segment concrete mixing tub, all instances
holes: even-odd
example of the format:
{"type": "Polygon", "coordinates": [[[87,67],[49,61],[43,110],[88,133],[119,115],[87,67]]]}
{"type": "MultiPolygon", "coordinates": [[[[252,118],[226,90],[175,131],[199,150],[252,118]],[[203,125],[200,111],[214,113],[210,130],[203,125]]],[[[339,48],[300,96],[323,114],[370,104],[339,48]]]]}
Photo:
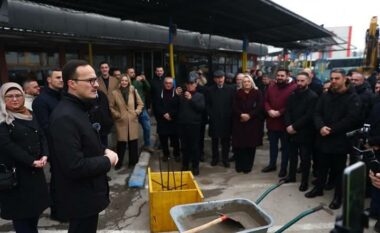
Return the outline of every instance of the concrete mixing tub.
{"type": "Polygon", "coordinates": [[[238,221],[243,225],[245,229],[240,231],[233,226],[222,223],[213,226],[202,232],[215,233],[230,233],[234,232],[245,233],[265,233],[272,224],[273,220],[270,216],[255,203],[247,199],[236,198],[238,199],[232,199],[216,201],[212,201],[193,204],[179,205],[171,208],[170,213],[180,233],[204,224],[213,220],[219,217],[218,213],[222,213],[227,215],[238,221]]]}

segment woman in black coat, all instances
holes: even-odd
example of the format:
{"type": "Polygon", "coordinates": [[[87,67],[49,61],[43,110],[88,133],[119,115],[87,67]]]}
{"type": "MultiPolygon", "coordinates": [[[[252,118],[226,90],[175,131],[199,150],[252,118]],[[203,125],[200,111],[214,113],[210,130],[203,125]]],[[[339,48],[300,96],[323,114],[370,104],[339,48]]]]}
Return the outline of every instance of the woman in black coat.
{"type": "Polygon", "coordinates": [[[18,233],[34,233],[38,232],[37,228],[39,217],[44,210],[48,207],[49,200],[48,195],[48,190],[43,170],[42,168],[46,165],[48,152],[47,145],[41,129],[38,125],[37,121],[33,117],[31,112],[24,107],[24,94],[21,87],[15,83],[5,83],[0,89],[1,122],[0,127],[0,163],[9,168],[15,167],[17,176],[17,186],[11,189],[0,191],[1,218],[13,221],[14,230],[18,233]]]}
{"type": "Polygon", "coordinates": [[[233,104],[233,117],[232,138],[232,142],[235,152],[235,168],[237,172],[242,172],[247,173],[251,172],[254,161],[257,146],[262,145],[262,136],[263,134],[261,125],[263,120],[262,114],[263,102],[262,95],[255,85],[252,78],[247,74],[243,79],[243,88],[237,91],[233,104]]]}

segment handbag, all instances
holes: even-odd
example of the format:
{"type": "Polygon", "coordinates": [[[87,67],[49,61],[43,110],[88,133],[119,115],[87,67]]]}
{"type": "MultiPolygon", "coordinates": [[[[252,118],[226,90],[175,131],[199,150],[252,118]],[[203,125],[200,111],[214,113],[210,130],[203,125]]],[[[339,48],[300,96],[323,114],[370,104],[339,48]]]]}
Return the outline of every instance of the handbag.
{"type": "Polygon", "coordinates": [[[16,169],[17,168],[13,167],[10,169],[4,164],[0,164],[0,191],[10,190],[17,186],[18,181],[17,183],[16,169]]]}

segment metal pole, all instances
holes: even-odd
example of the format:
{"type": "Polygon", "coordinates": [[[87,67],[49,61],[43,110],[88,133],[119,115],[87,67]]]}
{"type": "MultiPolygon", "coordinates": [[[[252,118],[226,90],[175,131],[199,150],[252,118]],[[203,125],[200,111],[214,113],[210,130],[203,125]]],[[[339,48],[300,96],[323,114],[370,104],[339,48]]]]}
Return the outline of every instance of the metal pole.
{"type": "Polygon", "coordinates": [[[173,40],[174,34],[173,30],[174,30],[171,18],[170,17],[169,26],[169,59],[171,75],[172,78],[175,79],[175,74],[174,59],[174,55],[173,40]]]}
{"type": "Polygon", "coordinates": [[[244,35],[243,41],[242,52],[242,71],[244,74],[247,69],[247,54],[248,40],[247,35],[244,35]]]}

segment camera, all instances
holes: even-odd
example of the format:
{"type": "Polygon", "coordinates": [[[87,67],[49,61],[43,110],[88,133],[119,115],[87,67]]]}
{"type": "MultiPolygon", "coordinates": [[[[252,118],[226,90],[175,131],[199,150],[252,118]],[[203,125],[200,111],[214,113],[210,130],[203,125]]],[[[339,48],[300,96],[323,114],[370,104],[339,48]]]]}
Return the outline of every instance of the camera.
{"type": "Polygon", "coordinates": [[[349,132],[345,135],[349,138],[359,137],[360,138],[364,138],[366,139],[368,135],[370,128],[370,124],[364,124],[363,127],[349,132]]]}

